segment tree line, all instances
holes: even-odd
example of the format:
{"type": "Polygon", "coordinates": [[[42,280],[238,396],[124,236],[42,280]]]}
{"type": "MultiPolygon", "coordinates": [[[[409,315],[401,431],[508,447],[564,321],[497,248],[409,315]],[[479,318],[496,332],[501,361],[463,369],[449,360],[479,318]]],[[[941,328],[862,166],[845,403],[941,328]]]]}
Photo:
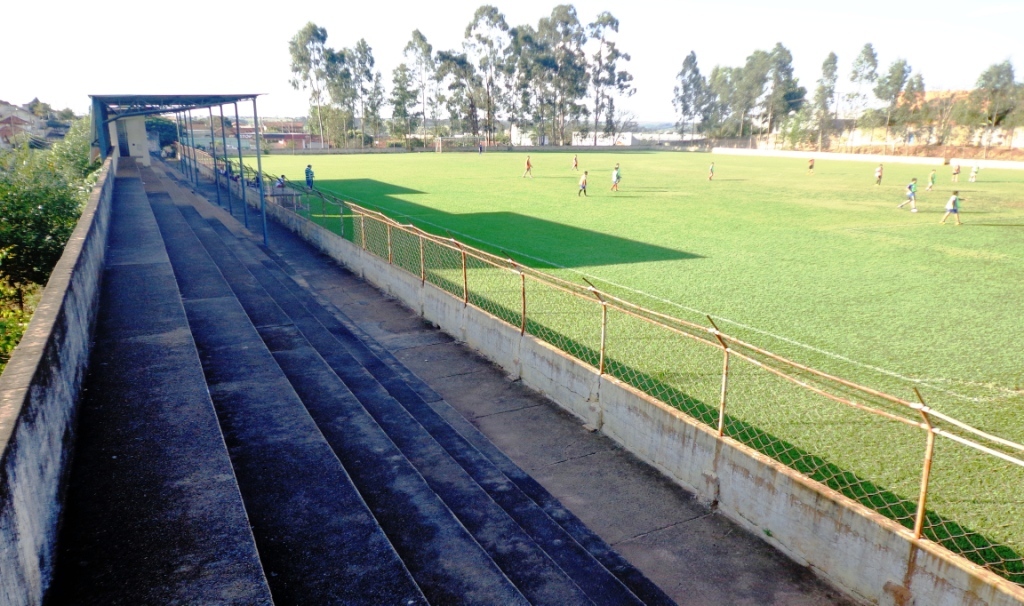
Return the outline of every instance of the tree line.
{"type": "MultiPolygon", "coordinates": [[[[636,92],[631,73],[624,67],[632,58],[617,45],[618,19],[604,11],[591,22],[581,21],[573,5],[562,4],[535,24],[512,26],[495,6],[479,6],[467,26],[459,49],[435,50],[421,30],[415,30],[404,48],[405,61],[393,70],[387,90],[369,44],[362,38],[351,48],[334,49],[327,44],[327,30],[310,21],[289,42],[293,88],[310,94],[310,130],[330,145],[368,144],[382,130],[412,145],[416,135],[473,134],[490,142],[511,137],[513,127],[532,133],[538,143],[570,144],[573,136],[590,137],[621,132],[634,116],[616,105],[636,92]],[[390,119],[383,119],[384,107],[391,107],[390,119]]],[[[872,44],[866,44],[853,62],[841,95],[839,58],[834,52],[825,57],[815,89],[810,93],[794,75],[792,52],[780,43],[769,50],[755,50],[741,66],[714,66],[706,76],[700,72],[695,51],[686,56],[676,77],[673,101],[678,116],[677,131],[704,139],[780,136],[794,146],[828,147],[836,135],[860,129],[884,129],[882,140],[913,135],[928,142],[943,144],[954,138],[972,138],[979,129],[994,129],[1019,127],[1024,119],[1024,85],[1017,83],[1009,60],[984,70],[974,90],[926,95],[924,76],[902,58],[883,68],[872,44]]]]}
{"type": "Polygon", "coordinates": [[[615,42],[620,23],[610,12],[602,12],[590,24],[581,21],[573,5],[558,5],[535,25],[511,26],[497,7],[486,5],[479,7],[466,27],[463,43],[458,49],[435,50],[423,33],[416,29],[404,49],[405,60],[391,73],[390,94],[386,95],[381,73],[375,69],[372,49],[362,38],[351,48],[336,50],[327,45],[327,31],[310,21],[289,42],[293,88],[309,92],[311,129],[327,142],[347,141],[346,134],[358,127],[359,145],[367,143],[366,128],[376,135],[383,124],[392,136],[407,139],[416,133],[438,135],[469,133],[490,142],[510,134],[513,126],[532,131],[539,141],[567,144],[575,132],[587,136],[614,132],[628,116],[616,107],[616,99],[633,95],[632,75],[622,66],[631,59],[615,42]],[[381,111],[386,105],[391,107],[391,120],[382,120],[381,111]]]}
{"type": "Polygon", "coordinates": [[[710,138],[749,137],[780,133],[793,147],[815,145],[822,150],[833,136],[857,129],[885,129],[881,143],[890,141],[893,135],[902,140],[914,135],[918,140],[939,145],[972,141],[980,131],[987,131],[984,143],[990,144],[995,129],[1009,129],[1011,141],[1015,128],[1024,125],[1024,84],[1016,82],[1012,64],[1009,60],[985,68],[971,91],[945,91],[927,96],[924,77],[900,57],[883,69],[872,44],[867,42],[852,63],[846,94],[839,95],[839,57],[831,51],[822,64],[821,75],[812,96],[793,78],[792,54],[780,42],[771,51],[755,50],[741,67],[715,66],[707,77],[701,74],[694,51],[685,58],[676,79],[673,101],[678,115],[680,132],[700,133],[710,138]]]}

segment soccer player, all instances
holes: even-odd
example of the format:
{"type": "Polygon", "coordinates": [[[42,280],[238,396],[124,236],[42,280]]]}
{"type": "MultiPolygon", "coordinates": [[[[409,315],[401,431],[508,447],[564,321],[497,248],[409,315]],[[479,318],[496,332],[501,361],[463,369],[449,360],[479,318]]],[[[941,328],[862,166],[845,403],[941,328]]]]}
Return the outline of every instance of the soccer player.
{"type": "Polygon", "coordinates": [[[875,176],[876,180],[875,185],[880,186],[883,176],[883,165],[880,163],[875,171],[875,176]]]}
{"type": "Polygon", "coordinates": [[[973,183],[977,181],[978,172],[980,171],[980,167],[978,165],[974,165],[971,170],[969,178],[969,182],[973,183]]]}
{"type": "Polygon", "coordinates": [[[313,185],[314,173],[310,163],[305,169],[305,177],[307,188],[311,190],[313,189],[313,185]]]}
{"type": "Polygon", "coordinates": [[[913,178],[906,188],[906,195],[907,199],[896,207],[901,208],[909,202],[911,205],[911,212],[917,212],[916,205],[917,178],[913,178]]]}
{"type": "Polygon", "coordinates": [[[814,168],[815,160],[812,158],[808,160],[808,174],[814,175],[814,168]]]}
{"type": "Polygon", "coordinates": [[[621,175],[618,162],[614,168],[612,172],[612,182],[611,191],[620,191],[618,186],[621,179],[621,175]]]}
{"type": "Polygon", "coordinates": [[[572,166],[573,170],[578,172],[578,155],[574,155],[572,166]]]}
{"type": "Polygon", "coordinates": [[[715,167],[713,161],[710,165],[709,169],[708,178],[709,181],[713,180],[715,167]]]}
{"type": "Polygon", "coordinates": [[[953,166],[951,180],[953,182],[958,182],[961,169],[959,164],[953,166]]]}
{"type": "Polygon", "coordinates": [[[586,189],[587,183],[588,172],[585,170],[579,181],[579,185],[578,198],[581,194],[585,197],[587,197],[586,189]]]}
{"type": "Polygon", "coordinates": [[[925,191],[932,191],[937,179],[937,171],[933,168],[928,178],[928,184],[925,191]]]}
{"type": "Polygon", "coordinates": [[[525,162],[525,170],[522,176],[525,178],[528,174],[533,179],[532,170],[532,165],[531,160],[529,155],[528,155],[525,162]]]}
{"type": "Polygon", "coordinates": [[[959,206],[960,200],[958,196],[959,192],[957,191],[953,191],[951,196],[945,205],[946,212],[939,224],[944,224],[949,215],[952,214],[956,216],[956,225],[962,225],[959,215],[959,206]]]}

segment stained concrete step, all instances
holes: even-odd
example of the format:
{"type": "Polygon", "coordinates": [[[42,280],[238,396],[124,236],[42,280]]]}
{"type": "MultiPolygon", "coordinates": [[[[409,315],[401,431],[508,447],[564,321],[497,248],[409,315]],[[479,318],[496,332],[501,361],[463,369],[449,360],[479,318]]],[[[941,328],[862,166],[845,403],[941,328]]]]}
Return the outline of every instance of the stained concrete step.
{"type": "MultiPolygon", "coordinates": [[[[260,263],[240,250],[248,264],[237,258],[204,219],[190,206],[181,210],[222,270],[241,302],[257,318],[268,303],[255,295],[253,271],[263,279],[256,282],[273,290],[272,294],[297,324],[298,331],[282,324],[267,327],[266,340],[293,381],[314,416],[320,415],[321,427],[350,471],[355,482],[429,598],[438,603],[492,603],[493,597],[477,599],[464,580],[437,578],[435,553],[447,553],[445,559],[468,552],[468,547],[450,541],[459,537],[453,534],[425,545],[415,539],[418,526],[432,527],[454,512],[453,522],[468,529],[473,538],[485,551],[488,565],[497,565],[531,603],[580,604],[590,603],[576,585],[472,481],[461,468],[426,436],[406,414],[391,402],[391,410],[371,417],[363,409],[390,405],[367,400],[387,393],[375,383],[367,372],[346,385],[326,366],[312,377],[309,370],[323,352],[323,344],[333,338],[288,298],[288,292],[269,275],[260,263]],[[377,459],[403,473],[388,486],[373,480],[377,459]],[[358,419],[363,432],[357,445],[346,424],[331,424],[338,409],[345,407],[346,419],[358,419]],[[419,484],[415,509],[394,507],[410,496],[411,484],[419,484]],[[391,425],[390,439],[376,423],[391,425]],[[422,519],[411,519],[409,511],[422,511],[422,519]],[[423,503],[431,503],[439,497],[436,508],[424,509],[423,503]],[[426,566],[419,575],[416,566],[426,566]],[[352,398],[349,389],[360,395],[352,398]],[[394,429],[400,427],[397,441],[394,429]]],[[[500,603],[509,603],[513,596],[505,596],[500,603]]],[[[338,360],[327,360],[333,367],[338,360]]]]}
{"type": "MultiPolygon", "coordinates": [[[[184,306],[252,526],[261,559],[276,604],[426,604],[426,600],[379,527],[345,471],[263,343],[259,335],[218,270],[166,194],[154,194],[150,199],[181,291],[184,306]]],[[[266,305],[259,314],[263,322],[275,322],[274,305],[266,305]]]]}
{"type": "Polygon", "coordinates": [[[116,182],[95,342],[79,408],[74,450],[54,578],[47,599],[47,604],[272,604],[272,600],[205,381],[164,245],[133,163],[123,160],[116,182]]]}
{"type": "MultiPolygon", "coordinates": [[[[405,382],[416,378],[391,357],[391,364],[385,364],[310,295],[283,272],[285,268],[266,258],[266,251],[239,240],[218,219],[210,218],[209,223],[240,261],[247,263],[249,269],[307,335],[323,332],[325,325],[336,339],[321,336],[309,339],[350,386],[403,450],[417,448],[431,439],[409,429],[412,425],[410,419],[402,417],[396,420],[391,396],[395,396],[444,448],[445,452],[466,471],[505,512],[579,585],[593,602],[604,604],[640,603],[639,594],[647,604],[673,604],[666,595],[589,531],[546,493],[537,497],[566,527],[561,526],[545,510],[518,488],[488,459],[429,407],[419,394],[432,394],[432,390],[420,382],[415,390],[405,382]],[[343,341],[359,358],[347,358],[338,352],[336,340],[343,341]],[[589,552],[568,531],[574,531],[593,552],[589,552]],[[388,389],[383,392],[373,389],[376,380],[388,389]],[[371,370],[371,377],[364,376],[360,364],[371,370]]],[[[427,477],[438,459],[412,457],[427,477]]],[[[191,222],[200,231],[196,214],[191,222]]],[[[516,476],[529,477],[517,468],[516,476]]],[[[534,482],[530,488],[541,488],[534,482]]],[[[505,457],[505,464],[514,467],[505,457]]],[[[540,603],[556,603],[549,600],[540,603]]]]}

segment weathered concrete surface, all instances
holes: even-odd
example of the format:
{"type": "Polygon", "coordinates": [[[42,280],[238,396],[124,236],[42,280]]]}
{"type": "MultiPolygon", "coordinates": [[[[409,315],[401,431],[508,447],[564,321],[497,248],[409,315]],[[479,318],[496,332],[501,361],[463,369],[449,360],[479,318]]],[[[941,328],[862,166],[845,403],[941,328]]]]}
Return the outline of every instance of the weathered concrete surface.
{"type": "Polygon", "coordinates": [[[52,574],[63,487],[70,451],[71,434],[77,403],[90,352],[90,340],[96,318],[116,165],[112,157],[102,166],[98,182],[58,264],[53,271],[30,324],[0,379],[0,603],[12,606],[41,603],[52,574]]]}
{"type": "MultiPolygon", "coordinates": [[[[549,396],[591,426],[596,427],[699,496],[702,501],[717,504],[717,510],[801,563],[810,563],[814,571],[861,601],[886,604],[916,599],[920,603],[951,605],[965,603],[1009,605],[1024,603],[1024,590],[923,540],[915,545],[908,530],[731,440],[720,440],[689,418],[616,381],[596,377],[595,371],[528,336],[520,337],[518,358],[508,359],[502,352],[516,351],[507,331],[482,329],[487,323],[502,324],[499,320],[427,285],[406,304],[459,340],[475,343],[478,350],[512,375],[549,396]]],[[[386,291],[393,281],[406,281],[408,275],[288,211],[271,207],[271,213],[284,224],[386,291]]]]}
{"type": "MultiPolygon", "coordinates": [[[[801,605],[853,604],[823,583],[809,569],[798,566],[765,543],[699,502],[694,496],[615,444],[608,436],[586,430],[578,419],[553,404],[518,378],[518,360],[502,368],[487,361],[403,305],[362,280],[315,252],[304,242],[272,225],[271,248],[285,259],[323,300],[333,303],[460,412],[505,453],[680,604],[801,605]]],[[[436,322],[453,323],[465,313],[459,301],[446,305],[449,296],[429,285],[423,289],[421,303],[412,303],[436,322]],[[436,305],[437,316],[426,310],[436,305]]],[[[588,392],[596,388],[596,373],[587,368],[570,368],[555,360],[539,374],[548,375],[552,391],[559,391],[563,373],[571,373],[573,390],[588,392]]],[[[492,324],[484,330],[464,330],[457,332],[472,339],[484,334],[516,352],[522,340],[517,329],[492,324]]],[[[368,271],[380,262],[356,250],[359,267],[368,271]]],[[[527,346],[540,353],[547,345],[532,343],[527,346]]]]}

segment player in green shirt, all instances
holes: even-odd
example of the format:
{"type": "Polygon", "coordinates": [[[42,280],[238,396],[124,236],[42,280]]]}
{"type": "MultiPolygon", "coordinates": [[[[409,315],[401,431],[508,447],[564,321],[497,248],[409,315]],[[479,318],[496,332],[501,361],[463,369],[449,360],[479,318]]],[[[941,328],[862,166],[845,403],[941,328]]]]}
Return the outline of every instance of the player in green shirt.
{"type": "Polygon", "coordinates": [[[897,206],[897,208],[901,208],[909,202],[911,205],[911,212],[917,212],[916,205],[917,178],[913,178],[907,186],[906,191],[907,200],[897,206]]]}

